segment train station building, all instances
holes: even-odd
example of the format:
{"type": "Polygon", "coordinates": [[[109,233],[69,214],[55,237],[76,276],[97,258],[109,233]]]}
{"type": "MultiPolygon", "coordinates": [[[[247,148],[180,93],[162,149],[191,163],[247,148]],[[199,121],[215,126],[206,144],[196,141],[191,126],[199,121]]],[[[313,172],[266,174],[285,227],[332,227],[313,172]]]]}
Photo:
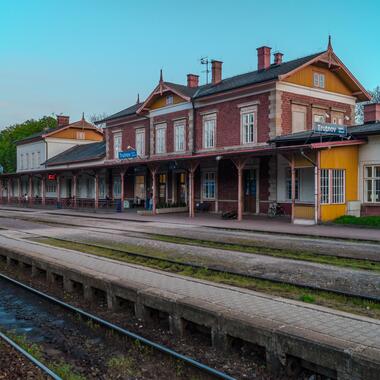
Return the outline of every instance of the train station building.
{"type": "Polygon", "coordinates": [[[266,214],[273,205],[296,223],[315,223],[332,220],[340,215],[380,214],[380,104],[371,104],[364,107],[364,125],[355,125],[355,103],[371,100],[370,96],[335,53],[329,40],[327,50],[286,62],[282,53],[271,54],[271,48],[264,46],[257,49],[257,70],[228,78],[223,78],[223,63],[215,60],[211,63],[212,83],[200,85],[198,75],[188,73],[185,84],[167,82],[161,72],[158,82],[146,99],[100,121],[101,129],[83,119],[74,124],[62,119],[55,130],[18,142],[17,173],[2,174],[0,184],[1,203],[6,204],[50,205],[61,207],[106,209],[111,208],[132,209],[145,213],[184,212],[194,218],[196,211],[218,213],[234,211],[239,221],[246,215],[266,214]],[[33,159],[32,144],[46,147],[47,151],[37,150],[33,159]]]}

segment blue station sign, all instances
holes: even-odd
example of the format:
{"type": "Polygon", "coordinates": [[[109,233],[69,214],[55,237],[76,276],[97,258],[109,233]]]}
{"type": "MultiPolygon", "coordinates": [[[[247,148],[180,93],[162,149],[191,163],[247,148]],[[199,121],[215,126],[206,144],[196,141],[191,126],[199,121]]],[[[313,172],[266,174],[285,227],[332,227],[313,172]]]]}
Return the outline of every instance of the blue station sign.
{"type": "Polygon", "coordinates": [[[123,151],[119,152],[118,156],[120,160],[127,159],[132,159],[137,157],[137,151],[135,149],[131,149],[127,151],[123,151]]]}
{"type": "Polygon", "coordinates": [[[313,130],[314,133],[330,135],[333,135],[345,137],[347,136],[347,127],[343,125],[325,123],[321,123],[317,122],[318,123],[314,123],[313,130]]]}

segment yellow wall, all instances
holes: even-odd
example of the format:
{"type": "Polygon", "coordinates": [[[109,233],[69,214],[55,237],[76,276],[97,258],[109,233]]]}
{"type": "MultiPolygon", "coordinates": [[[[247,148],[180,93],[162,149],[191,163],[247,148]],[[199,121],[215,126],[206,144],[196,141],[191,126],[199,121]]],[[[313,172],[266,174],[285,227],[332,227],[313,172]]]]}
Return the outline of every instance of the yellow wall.
{"type": "Polygon", "coordinates": [[[342,94],[347,95],[352,95],[352,91],[346,85],[335,73],[326,68],[319,67],[314,65],[310,65],[297,72],[284,80],[284,81],[296,84],[314,88],[313,81],[313,73],[317,72],[325,74],[325,86],[324,90],[328,91],[342,94]]]}
{"type": "Polygon", "coordinates": [[[167,106],[166,103],[166,99],[167,95],[173,95],[173,104],[183,103],[184,101],[184,99],[174,94],[166,93],[162,95],[163,96],[154,101],[149,108],[151,109],[155,109],[160,108],[167,106]]]}
{"type": "Polygon", "coordinates": [[[58,132],[51,135],[50,137],[56,138],[69,139],[77,139],[77,137],[76,133],[79,131],[83,131],[85,134],[85,140],[98,141],[102,141],[103,139],[103,135],[99,132],[95,130],[90,130],[78,128],[68,128],[66,129],[58,132]]]}
{"type": "MultiPolygon", "coordinates": [[[[320,155],[320,169],[345,169],[345,192],[346,190],[345,199],[346,203],[349,201],[353,201],[358,200],[358,146],[348,146],[344,147],[338,147],[329,149],[321,150],[320,155]]],[[[346,204],[340,204],[336,205],[332,204],[325,205],[321,203],[321,221],[329,221],[346,214],[346,204]]]]}

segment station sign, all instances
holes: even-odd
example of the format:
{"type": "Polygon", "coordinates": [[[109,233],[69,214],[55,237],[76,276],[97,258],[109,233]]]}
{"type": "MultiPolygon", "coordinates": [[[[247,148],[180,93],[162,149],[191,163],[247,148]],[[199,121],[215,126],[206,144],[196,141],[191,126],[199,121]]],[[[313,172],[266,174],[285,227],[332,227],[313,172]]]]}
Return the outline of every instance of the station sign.
{"type": "Polygon", "coordinates": [[[122,151],[118,153],[118,157],[120,160],[127,159],[132,159],[137,157],[137,151],[135,149],[131,149],[127,151],[122,151]]]}
{"type": "Polygon", "coordinates": [[[315,133],[328,135],[332,135],[344,137],[347,136],[347,127],[343,125],[334,124],[328,123],[322,123],[318,122],[313,124],[313,132],[315,133]]]}
{"type": "Polygon", "coordinates": [[[57,177],[56,174],[48,174],[48,180],[56,180],[57,177]]]}

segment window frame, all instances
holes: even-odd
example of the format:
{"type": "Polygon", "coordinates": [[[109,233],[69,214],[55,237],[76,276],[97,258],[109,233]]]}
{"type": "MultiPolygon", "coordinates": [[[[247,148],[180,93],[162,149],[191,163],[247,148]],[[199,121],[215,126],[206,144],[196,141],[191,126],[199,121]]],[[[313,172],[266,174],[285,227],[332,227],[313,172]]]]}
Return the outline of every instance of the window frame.
{"type": "Polygon", "coordinates": [[[165,154],[167,150],[166,147],[166,133],[167,127],[166,123],[160,123],[162,124],[157,124],[155,127],[155,154],[165,154]],[[162,149],[158,150],[159,143],[158,145],[159,139],[159,131],[160,133],[162,132],[163,133],[162,138],[162,149]]]}
{"type": "Polygon", "coordinates": [[[324,168],[320,170],[320,177],[319,185],[320,193],[320,205],[341,205],[346,203],[346,169],[334,168],[324,168]],[[340,188],[339,176],[334,176],[337,172],[341,173],[341,193],[335,193],[333,189],[340,188]],[[341,196],[341,201],[337,201],[335,197],[338,197],[341,196]]]}
{"type": "Polygon", "coordinates": [[[76,139],[79,140],[85,140],[85,132],[83,131],[76,131],[76,139]]]}
{"type": "MultiPolygon", "coordinates": [[[[285,197],[286,201],[292,201],[292,194],[291,173],[291,168],[292,167],[289,166],[285,167],[285,197]]],[[[300,198],[301,188],[301,172],[300,168],[295,168],[296,176],[296,190],[295,199],[296,201],[300,201],[301,197],[300,198]]]]}
{"type": "Polygon", "coordinates": [[[207,114],[203,116],[202,123],[202,129],[203,139],[202,137],[203,142],[202,143],[203,149],[214,149],[216,146],[216,140],[217,122],[217,118],[216,113],[211,113],[213,114],[207,114]],[[205,144],[208,139],[208,133],[206,136],[206,127],[210,121],[211,122],[213,123],[213,136],[212,140],[213,144],[205,144]]]}
{"type": "Polygon", "coordinates": [[[324,73],[318,72],[314,71],[316,72],[313,72],[313,86],[317,88],[324,89],[325,89],[326,83],[326,77],[324,73]]]}
{"type": "Polygon", "coordinates": [[[114,159],[119,159],[119,152],[123,151],[122,150],[122,133],[120,132],[113,134],[113,147],[114,159]],[[116,139],[119,139],[118,150],[116,150],[116,139]]]}
{"type": "Polygon", "coordinates": [[[177,152],[182,152],[186,151],[186,124],[184,120],[182,121],[178,121],[174,123],[174,151],[177,152]],[[182,129],[182,150],[180,147],[181,144],[178,144],[179,140],[178,139],[178,131],[181,127],[182,129]]]}
{"type": "Polygon", "coordinates": [[[208,201],[215,201],[217,192],[217,172],[214,170],[207,170],[202,172],[202,199],[208,201]],[[207,188],[210,183],[210,179],[206,178],[210,175],[214,176],[213,177],[213,194],[211,197],[209,194],[209,188],[207,191],[207,188]]]}
{"type": "Polygon", "coordinates": [[[145,138],[145,128],[140,128],[135,130],[135,148],[138,156],[140,157],[144,157],[145,155],[145,147],[146,143],[145,138]],[[139,143],[138,142],[138,138],[140,138],[142,139],[141,144],[141,151],[139,151],[138,147],[139,143]]]}
{"type": "Polygon", "coordinates": [[[292,126],[292,133],[302,132],[307,130],[307,107],[306,105],[292,104],[291,106],[292,126]],[[295,113],[302,114],[303,116],[303,129],[301,130],[295,130],[295,119],[294,115],[295,113]]]}
{"type": "Polygon", "coordinates": [[[166,106],[169,106],[174,104],[174,96],[172,94],[168,94],[170,95],[167,95],[165,100],[166,106]]]}
{"type": "Polygon", "coordinates": [[[363,169],[363,173],[364,199],[364,203],[375,204],[380,204],[380,194],[378,200],[374,200],[376,196],[376,182],[378,181],[380,182],[380,163],[376,164],[366,165],[364,165],[363,169]],[[368,200],[368,191],[367,182],[371,182],[371,200],[368,200]],[[371,176],[367,176],[367,169],[371,167],[371,176]],[[374,175],[375,172],[377,167],[379,171],[379,176],[374,175]]]}
{"type": "Polygon", "coordinates": [[[257,107],[255,106],[253,107],[247,107],[241,108],[240,113],[240,122],[241,126],[240,130],[241,136],[241,145],[257,144],[257,107]],[[249,121],[245,124],[245,117],[250,115],[253,115],[253,122],[249,121]],[[248,127],[252,126],[252,133],[246,133],[246,127],[250,128],[248,127]],[[252,141],[248,141],[246,138],[248,134],[253,136],[252,137],[252,141]]]}

